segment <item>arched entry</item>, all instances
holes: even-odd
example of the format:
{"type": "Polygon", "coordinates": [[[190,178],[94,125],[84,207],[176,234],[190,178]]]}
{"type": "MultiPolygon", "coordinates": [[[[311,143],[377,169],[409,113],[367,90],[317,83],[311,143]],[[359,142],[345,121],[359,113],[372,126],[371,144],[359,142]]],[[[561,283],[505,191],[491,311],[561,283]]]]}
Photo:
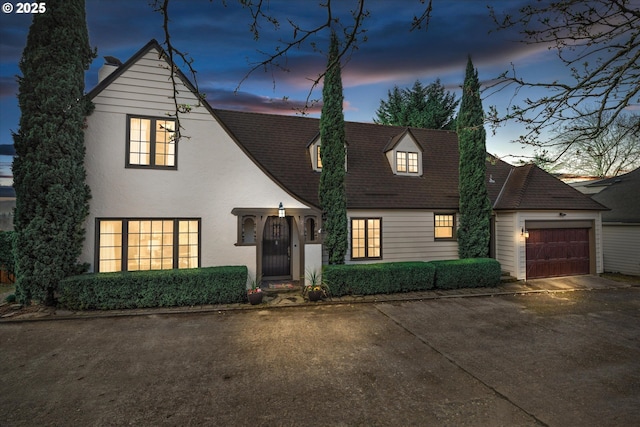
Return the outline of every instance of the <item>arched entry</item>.
{"type": "Polygon", "coordinates": [[[287,217],[281,218],[277,216],[269,216],[266,221],[263,232],[262,253],[262,278],[291,278],[291,217],[287,217]]]}

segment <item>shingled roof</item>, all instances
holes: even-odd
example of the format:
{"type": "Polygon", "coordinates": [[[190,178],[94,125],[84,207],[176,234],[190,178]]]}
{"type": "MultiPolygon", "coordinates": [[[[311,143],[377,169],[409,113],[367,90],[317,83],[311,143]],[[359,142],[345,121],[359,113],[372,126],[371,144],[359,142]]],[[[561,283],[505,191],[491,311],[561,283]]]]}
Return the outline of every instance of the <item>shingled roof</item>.
{"type": "MultiPolygon", "coordinates": [[[[413,128],[409,130],[423,151],[423,176],[395,176],[384,153],[397,139],[408,131],[407,127],[385,126],[367,123],[345,122],[345,128],[348,147],[346,184],[348,209],[431,209],[458,210],[458,141],[456,132],[413,128]]],[[[313,170],[308,148],[310,142],[318,136],[319,120],[311,118],[253,113],[214,109],[214,112],[236,141],[257,164],[292,194],[305,202],[317,207],[319,203],[317,193],[320,173],[313,170]]],[[[486,175],[489,197],[496,209],[575,209],[602,210],[603,206],[533,165],[515,167],[488,155],[486,175]]]]}
{"type": "Polygon", "coordinates": [[[602,214],[602,222],[640,223],[640,204],[637,197],[640,193],[640,168],[626,174],[604,180],[598,182],[599,185],[604,185],[608,186],[598,193],[591,195],[593,199],[609,207],[611,210],[602,214]]]}
{"type": "MultiPolygon", "coordinates": [[[[346,177],[347,205],[349,209],[413,209],[458,210],[458,141],[456,132],[380,125],[368,123],[345,122],[347,146],[347,173],[346,177]],[[409,132],[423,151],[423,176],[394,175],[385,153],[409,132]]],[[[319,119],[214,109],[203,99],[203,105],[221,124],[244,152],[269,176],[288,192],[309,205],[319,207],[318,190],[320,173],[313,170],[308,147],[319,135],[319,119]]],[[[495,209],[563,209],[607,210],[602,205],[536,167],[531,165],[515,167],[487,154],[486,179],[489,198],[495,209]]],[[[93,98],[150,50],[164,51],[156,40],[152,40],[89,92],[89,98],[93,98]]],[[[196,90],[185,75],[178,69],[178,77],[196,95],[196,90]]]]}
{"type": "Polygon", "coordinates": [[[501,195],[494,205],[494,210],[606,210],[607,208],[575,189],[549,174],[533,164],[528,164],[513,169],[505,184],[501,195]]]}

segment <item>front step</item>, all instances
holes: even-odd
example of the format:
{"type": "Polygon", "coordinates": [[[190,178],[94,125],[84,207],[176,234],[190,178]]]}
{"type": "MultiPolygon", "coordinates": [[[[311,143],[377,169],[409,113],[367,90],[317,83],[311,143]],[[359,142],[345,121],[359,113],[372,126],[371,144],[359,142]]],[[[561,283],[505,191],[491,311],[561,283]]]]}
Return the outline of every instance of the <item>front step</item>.
{"type": "Polygon", "coordinates": [[[519,280],[518,279],[512,276],[507,272],[506,271],[502,271],[501,273],[500,282],[503,283],[509,283],[516,282],[519,280]]]}
{"type": "Polygon", "coordinates": [[[299,281],[287,280],[289,281],[263,281],[261,284],[261,289],[268,295],[274,295],[290,293],[302,293],[302,287],[299,281]]]}

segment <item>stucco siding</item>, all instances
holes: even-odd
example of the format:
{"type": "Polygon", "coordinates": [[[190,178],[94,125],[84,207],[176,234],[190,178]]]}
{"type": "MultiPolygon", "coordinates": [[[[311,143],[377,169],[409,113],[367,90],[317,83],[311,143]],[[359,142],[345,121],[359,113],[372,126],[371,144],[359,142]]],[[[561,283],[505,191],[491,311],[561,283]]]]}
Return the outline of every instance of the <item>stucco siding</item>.
{"type": "Polygon", "coordinates": [[[434,240],[434,213],[430,211],[416,210],[385,210],[381,211],[373,210],[351,210],[347,213],[349,218],[382,218],[382,259],[364,260],[352,260],[351,255],[351,229],[349,229],[349,248],[346,263],[388,262],[411,261],[423,261],[453,259],[458,259],[458,247],[456,241],[446,240],[434,240]]]}
{"type": "Polygon", "coordinates": [[[636,275],[640,275],[640,225],[616,225],[604,223],[602,227],[604,263],[604,270],[608,272],[619,272],[625,274],[636,275]]]}
{"type": "MultiPolygon", "coordinates": [[[[90,214],[86,222],[87,237],[80,261],[94,264],[95,219],[132,217],[157,218],[193,217],[201,219],[201,266],[228,265],[246,265],[255,277],[256,250],[254,246],[235,246],[237,239],[237,219],[231,212],[233,208],[277,207],[281,201],[286,208],[304,208],[308,207],[290,195],[266,175],[238,146],[205,108],[201,107],[181,116],[184,137],[177,145],[177,170],[125,168],[127,114],[165,118],[167,112],[173,111],[172,90],[168,80],[168,71],[160,66],[155,53],[149,53],[139,64],[134,65],[94,98],[95,110],[88,118],[85,132],[87,181],[91,189],[90,214]]],[[[195,104],[197,99],[184,88],[181,92],[185,98],[181,102],[195,104]]]]}

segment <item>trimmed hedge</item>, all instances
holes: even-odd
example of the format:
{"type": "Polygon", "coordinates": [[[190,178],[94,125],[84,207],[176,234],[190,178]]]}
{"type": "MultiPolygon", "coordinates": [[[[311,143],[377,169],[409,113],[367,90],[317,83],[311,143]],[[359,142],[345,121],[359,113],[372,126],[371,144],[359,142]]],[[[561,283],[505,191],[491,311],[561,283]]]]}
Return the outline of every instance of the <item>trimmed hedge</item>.
{"type": "Polygon", "coordinates": [[[395,262],[393,263],[359,264],[341,265],[326,265],[323,270],[323,280],[329,287],[332,296],[340,296],[349,294],[364,295],[387,293],[395,293],[433,289],[434,283],[435,267],[429,263],[421,262],[395,262]]]}
{"type": "Polygon", "coordinates": [[[429,262],[435,266],[435,287],[439,289],[450,289],[480,287],[495,287],[500,283],[501,271],[501,266],[497,260],[490,258],[471,258],[467,259],[438,261],[429,262]]]}
{"type": "Polygon", "coordinates": [[[246,301],[246,287],[248,272],[246,266],[225,266],[204,268],[88,274],[67,278],[60,283],[58,300],[61,305],[73,310],[100,309],[119,309],[153,307],[184,306],[207,304],[221,304],[242,302],[246,301]]]}

